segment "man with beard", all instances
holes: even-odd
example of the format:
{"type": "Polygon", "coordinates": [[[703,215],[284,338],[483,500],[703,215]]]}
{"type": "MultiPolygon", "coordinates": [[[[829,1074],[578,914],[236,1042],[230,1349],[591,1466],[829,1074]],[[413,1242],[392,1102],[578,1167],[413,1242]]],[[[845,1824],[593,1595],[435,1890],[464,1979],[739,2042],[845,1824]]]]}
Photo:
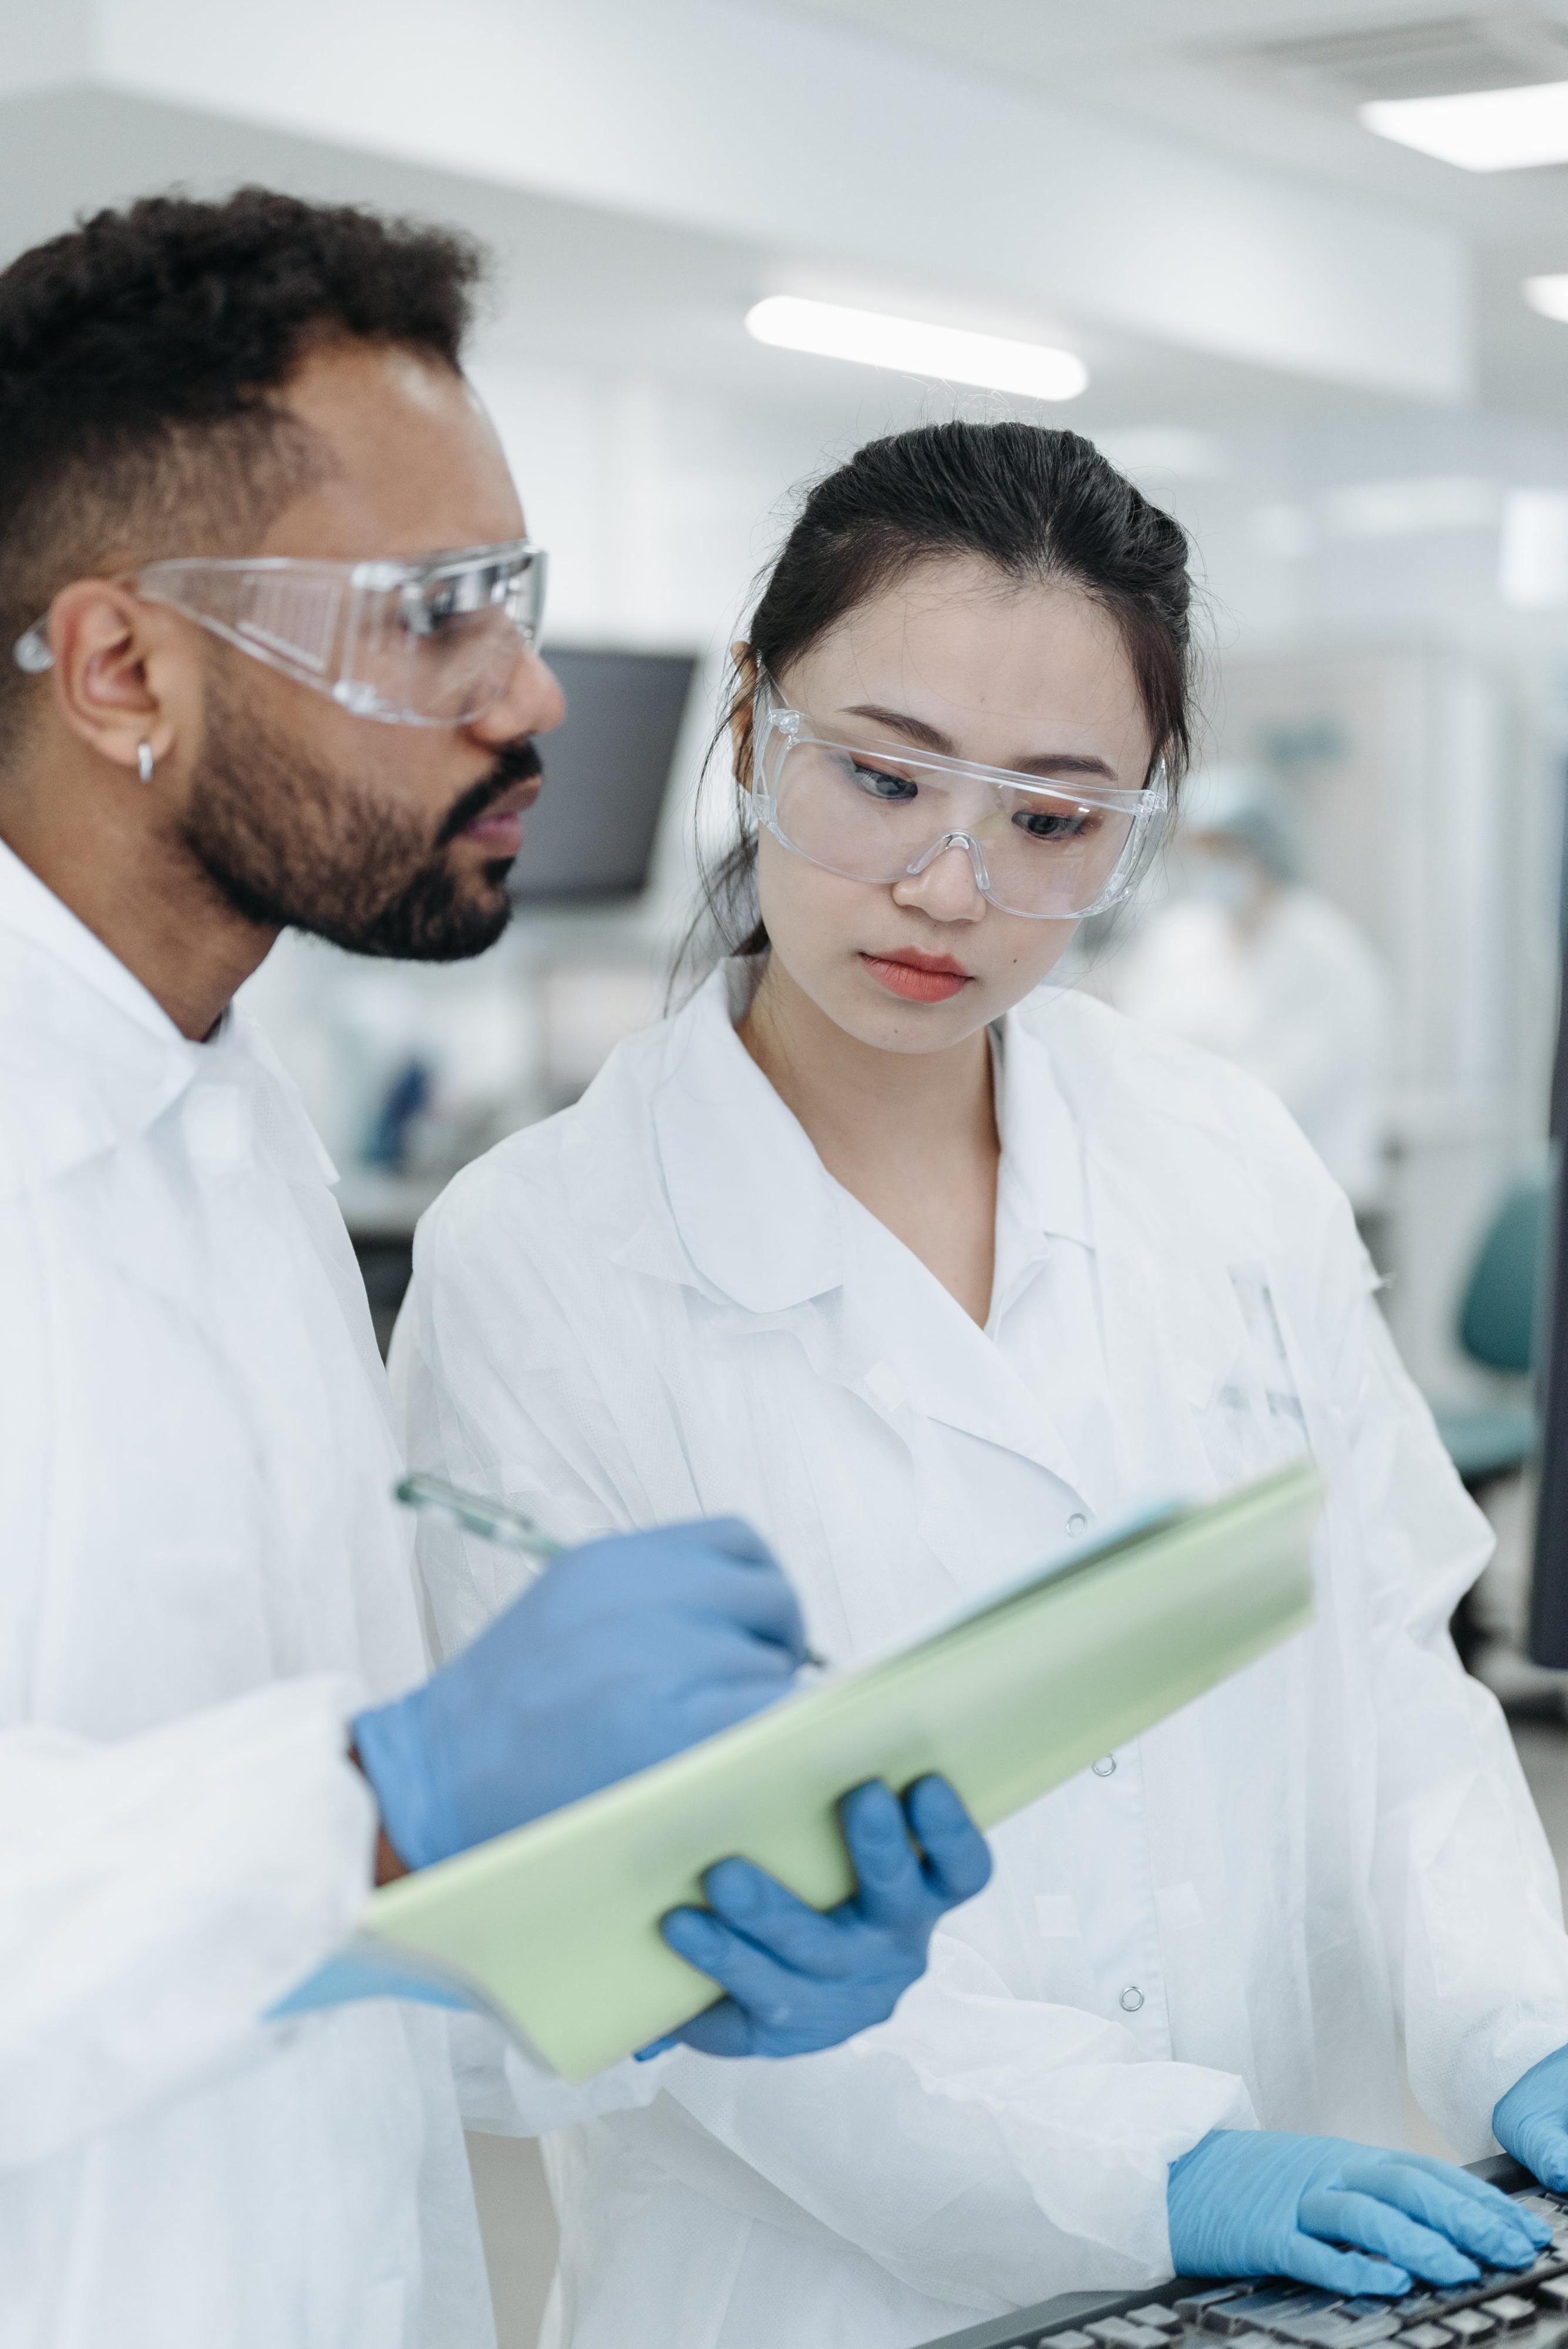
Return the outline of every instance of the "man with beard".
{"type": "MultiPolygon", "coordinates": [[[[507,920],[506,879],[562,698],[534,649],[542,574],[498,443],[458,368],[477,263],[453,237],[247,190],[221,206],[158,200],[99,217],[0,274],[0,2256],[6,2341],[201,2349],[464,2349],[491,2336],[447,2034],[487,2029],[365,1988],[335,1957],[376,1879],[437,1860],[648,1764],[783,1693],[805,1650],[790,1588],[755,1537],[732,1521],[624,1537],[568,1555],[465,1653],[427,1680],[406,1541],[389,1495],[398,1468],[364,1300],[318,1146],[287,1083],[230,1002],[286,925],[367,953],[441,960],[482,951],[507,920]]],[[[845,1811],[861,1890],[824,1924],[739,1860],[710,1878],[722,2001],[675,2051],[575,2094],[492,2037],[463,2058],[504,2072],[525,2127],[656,2094],[661,2064],[806,2051],[883,2019],[921,1968],[934,1920],[984,1880],[985,1850],[954,1799],[931,1781],[916,1849],[891,1795],[862,1789],[845,1811]]]]}

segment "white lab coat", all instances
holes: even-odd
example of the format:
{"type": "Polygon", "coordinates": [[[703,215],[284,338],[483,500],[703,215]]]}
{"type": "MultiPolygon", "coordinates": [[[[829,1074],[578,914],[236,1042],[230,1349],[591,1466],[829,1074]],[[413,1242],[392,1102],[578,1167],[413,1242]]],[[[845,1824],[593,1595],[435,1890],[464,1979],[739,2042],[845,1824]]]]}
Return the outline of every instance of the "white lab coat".
{"type": "MultiPolygon", "coordinates": [[[[260,2018],[354,1927],[371,1885],[374,1806],[345,1749],[348,1716],[421,1678],[425,1656],[405,1539],[389,1495],[398,1460],[362,1288],[320,1149],[285,1076],[234,1017],[209,1044],[189,1044],[132,977],[6,849],[0,854],[0,2344],[69,2349],[479,2349],[493,2335],[443,2013],[381,2000],[276,2025],[260,2018]]],[[[458,2025],[481,2097],[505,2102],[480,2024],[458,2025]]],[[[539,2079],[537,2113],[563,2110],[539,2079]]]]}
{"type": "MultiPolygon", "coordinates": [[[[986,1331],[839,1185],[732,1032],[747,974],[732,965],[679,1018],[621,1046],[576,1109],[509,1140],[458,1179],[422,1223],[393,1370],[413,1460],[516,1500],[566,1536],[708,1511],[745,1511],[773,1540],[800,1586],[814,1641],[846,1660],[1151,1495],[1210,1493],[1309,1435],[1329,1486],[1314,1629],[1003,1826],[993,1885],[937,1933],[931,1969],[887,2024],[836,2050],[781,2064],[673,2056],[650,2109],[566,2130],[545,2147],[564,2242],[545,2344],[577,2349],[896,2349],[1069,2287],[1132,2285],[1167,2272],[1166,2164],[1214,2127],[1250,2124],[1401,2139],[1400,2034],[1421,2103],[1464,2156],[1485,2150],[1497,2095],[1568,2034],[1568,1959],[1553,1868],[1496,1703],[1459,1671],[1444,1627],[1489,1543],[1386,1338],[1346,1206],[1278,1104],[1236,1071],[1085,999],[1052,996],[1038,1041],[1013,1014],[1004,1024],[996,1305],[986,1331]]],[[[431,1526],[421,1550],[441,1640],[462,1641],[508,1596],[507,1558],[431,1526]]]]}

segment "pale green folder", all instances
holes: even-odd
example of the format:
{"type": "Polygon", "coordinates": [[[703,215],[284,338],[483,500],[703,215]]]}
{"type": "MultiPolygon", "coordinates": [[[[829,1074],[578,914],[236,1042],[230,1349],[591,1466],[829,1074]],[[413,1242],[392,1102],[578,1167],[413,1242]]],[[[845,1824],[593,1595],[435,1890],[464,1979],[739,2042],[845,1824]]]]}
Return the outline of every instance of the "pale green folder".
{"type": "Polygon", "coordinates": [[[714,2000],[714,1985],[664,1946],[658,1921],[673,1905],[700,1900],[702,1870],[728,1853],[746,1854],[819,1908],[837,1902],[854,1889],[836,1816],[839,1797],[871,1776],[901,1789],[929,1771],[947,1775],[982,1827],[992,1826],[1302,1630],[1312,1619],[1310,1543],[1319,1503],[1317,1479],[1303,1462],[1210,1504],[1165,1511],[1060,1558],[856,1670],[836,1671],[748,1721],[631,1778],[456,1857],[400,1879],[375,1894],[359,1949],[414,1969],[502,2015],[566,2079],[577,2082],[684,2022],[714,2000]]]}

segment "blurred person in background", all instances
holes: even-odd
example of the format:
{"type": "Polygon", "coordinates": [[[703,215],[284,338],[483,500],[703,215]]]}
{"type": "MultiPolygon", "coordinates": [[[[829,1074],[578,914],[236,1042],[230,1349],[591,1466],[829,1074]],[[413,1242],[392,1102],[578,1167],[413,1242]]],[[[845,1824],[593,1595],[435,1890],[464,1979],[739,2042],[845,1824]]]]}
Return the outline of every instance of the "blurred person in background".
{"type": "Polygon", "coordinates": [[[1380,1208],[1386,1190],[1391,1012],[1389,988],[1377,957],[1351,920],[1303,878],[1295,821],[1280,787],[1244,768],[1217,767],[1196,779],[1169,876],[1169,894],[1091,974],[1092,988],[1135,1019],[1149,1020],[1238,1064],[1281,1098],[1362,1218],[1380,1208]]]}

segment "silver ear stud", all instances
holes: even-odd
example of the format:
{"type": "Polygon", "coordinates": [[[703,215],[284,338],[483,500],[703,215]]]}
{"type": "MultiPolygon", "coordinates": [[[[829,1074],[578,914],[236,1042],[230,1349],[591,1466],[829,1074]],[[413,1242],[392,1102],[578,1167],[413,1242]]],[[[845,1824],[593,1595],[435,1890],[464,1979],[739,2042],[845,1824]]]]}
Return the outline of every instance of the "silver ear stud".
{"type": "Polygon", "coordinates": [[[144,740],[138,745],[137,757],[137,769],[140,780],[144,785],[151,782],[154,772],[154,755],[150,742],[144,740]]]}

